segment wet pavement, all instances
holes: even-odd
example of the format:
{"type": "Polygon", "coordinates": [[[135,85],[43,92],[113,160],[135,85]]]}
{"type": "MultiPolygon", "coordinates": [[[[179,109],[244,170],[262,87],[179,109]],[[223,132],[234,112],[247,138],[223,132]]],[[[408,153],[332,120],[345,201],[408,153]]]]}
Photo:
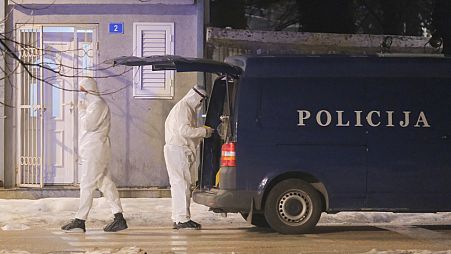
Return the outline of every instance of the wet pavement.
{"type": "Polygon", "coordinates": [[[106,233],[100,229],[89,229],[85,234],[79,233],[65,233],[56,228],[34,228],[26,230],[10,231],[0,231],[0,254],[7,253],[83,253],[87,251],[98,253],[117,253],[120,249],[129,248],[129,250],[121,253],[140,253],[132,251],[141,249],[141,253],[285,253],[427,253],[439,251],[443,253],[451,253],[451,226],[404,226],[385,224],[378,225],[355,225],[351,226],[341,225],[318,226],[312,234],[298,235],[282,235],[267,229],[262,229],[249,226],[234,227],[230,226],[218,226],[210,225],[199,231],[181,230],[177,231],[166,227],[133,227],[125,231],[114,233],[106,233]]]}

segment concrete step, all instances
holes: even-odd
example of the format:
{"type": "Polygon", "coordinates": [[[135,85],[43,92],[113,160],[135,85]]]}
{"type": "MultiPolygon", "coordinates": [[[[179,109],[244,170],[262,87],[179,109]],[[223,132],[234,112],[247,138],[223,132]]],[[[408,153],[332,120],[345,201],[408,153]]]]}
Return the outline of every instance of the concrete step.
{"type": "MultiPolygon", "coordinates": [[[[45,198],[68,197],[73,197],[78,198],[80,194],[79,193],[79,187],[75,186],[49,186],[42,188],[10,188],[6,189],[4,188],[0,188],[0,199],[38,199],[45,198]]],[[[148,188],[118,188],[119,193],[121,198],[154,198],[171,197],[169,187],[164,188],[156,187],[150,187],[148,188]]],[[[95,193],[95,197],[101,197],[101,192],[97,191],[95,193]]]]}

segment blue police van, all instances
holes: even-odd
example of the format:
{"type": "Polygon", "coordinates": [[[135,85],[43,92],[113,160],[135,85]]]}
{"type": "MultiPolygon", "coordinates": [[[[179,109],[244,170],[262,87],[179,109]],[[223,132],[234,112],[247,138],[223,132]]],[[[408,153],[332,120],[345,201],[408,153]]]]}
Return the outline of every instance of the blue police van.
{"type": "Polygon", "coordinates": [[[204,140],[198,188],[192,193],[195,202],[211,207],[213,211],[241,213],[248,221],[257,226],[268,226],[281,233],[292,234],[309,232],[314,228],[323,212],[332,213],[348,211],[436,212],[451,211],[451,59],[443,57],[364,56],[237,56],[227,58],[224,63],[201,59],[185,58],[174,56],[161,56],[142,58],[129,57],[117,59],[116,64],[135,65],[152,65],[154,70],[199,71],[219,74],[211,88],[205,124],[217,130],[212,138],[204,140]]]}

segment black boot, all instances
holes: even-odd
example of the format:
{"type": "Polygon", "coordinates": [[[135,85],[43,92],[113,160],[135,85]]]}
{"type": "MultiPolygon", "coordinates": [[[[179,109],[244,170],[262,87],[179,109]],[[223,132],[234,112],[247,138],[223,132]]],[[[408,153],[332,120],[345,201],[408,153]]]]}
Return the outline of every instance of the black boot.
{"type": "Polygon", "coordinates": [[[126,221],[124,218],[122,213],[118,213],[114,214],[114,221],[104,227],[104,231],[107,232],[115,232],[123,230],[128,228],[126,221]]]}
{"type": "Polygon", "coordinates": [[[85,220],[81,220],[76,218],[72,220],[67,224],[61,227],[61,229],[67,232],[86,232],[85,224],[85,220]]]}
{"type": "Polygon", "coordinates": [[[198,223],[191,220],[188,221],[183,223],[180,222],[175,225],[176,227],[176,229],[190,229],[199,230],[201,229],[201,225],[198,223]]]}

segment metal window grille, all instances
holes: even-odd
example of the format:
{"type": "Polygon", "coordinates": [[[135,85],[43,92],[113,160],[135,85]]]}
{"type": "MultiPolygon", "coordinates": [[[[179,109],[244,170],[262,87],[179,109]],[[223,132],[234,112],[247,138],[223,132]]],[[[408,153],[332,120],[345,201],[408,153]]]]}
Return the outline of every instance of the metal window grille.
{"type": "Polygon", "coordinates": [[[44,118],[43,114],[45,109],[43,105],[44,92],[42,79],[43,73],[41,68],[35,64],[41,63],[43,58],[42,45],[42,27],[36,26],[31,28],[19,28],[17,36],[19,42],[20,42],[18,50],[21,61],[19,68],[18,75],[18,129],[19,133],[18,138],[18,186],[25,187],[43,187],[44,135],[44,118]]]}

